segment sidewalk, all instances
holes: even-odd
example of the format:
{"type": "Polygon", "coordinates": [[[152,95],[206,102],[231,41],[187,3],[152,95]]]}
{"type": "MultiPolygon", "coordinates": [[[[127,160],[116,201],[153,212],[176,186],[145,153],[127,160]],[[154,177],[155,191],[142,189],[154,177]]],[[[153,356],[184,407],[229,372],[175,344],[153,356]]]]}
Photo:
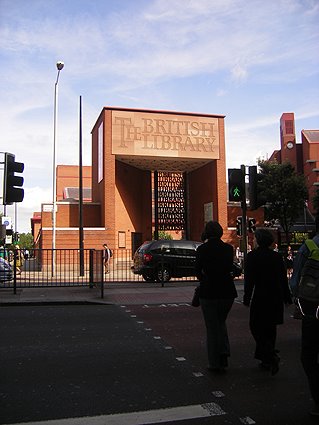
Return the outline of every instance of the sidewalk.
{"type": "MultiPolygon", "coordinates": [[[[55,287],[17,288],[17,293],[13,294],[13,288],[0,288],[0,305],[46,304],[126,304],[131,305],[135,304],[190,303],[192,298],[196,282],[172,282],[166,283],[163,288],[159,283],[152,283],[105,283],[104,288],[104,297],[101,299],[101,289],[96,287],[90,288],[86,286],[55,287]]],[[[237,279],[235,282],[238,289],[242,288],[242,280],[237,279]]]]}

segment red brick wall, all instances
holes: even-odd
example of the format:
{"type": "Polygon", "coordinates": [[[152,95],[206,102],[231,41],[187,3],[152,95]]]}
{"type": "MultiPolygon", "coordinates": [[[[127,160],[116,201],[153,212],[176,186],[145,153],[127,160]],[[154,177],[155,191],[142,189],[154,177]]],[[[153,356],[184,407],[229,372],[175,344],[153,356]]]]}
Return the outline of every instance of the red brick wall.
{"type": "MultiPolygon", "coordinates": [[[[63,199],[63,192],[64,188],[69,187],[79,187],[79,165],[57,165],[57,199],[58,201],[63,199]]],[[[91,188],[92,177],[91,174],[91,166],[82,166],[82,174],[83,188],[91,188]]]]}
{"type": "Polygon", "coordinates": [[[190,230],[190,239],[199,240],[204,226],[204,204],[213,202],[213,215],[212,219],[219,221],[225,231],[227,228],[227,190],[226,175],[225,152],[225,146],[224,119],[219,117],[219,132],[220,136],[219,145],[219,160],[215,160],[210,162],[201,168],[189,173],[188,177],[189,187],[189,208],[190,230]]]}
{"type": "MultiPolygon", "coordinates": [[[[211,161],[210,163],[188,174],[189,216],[189,220],[190,240],[200,240],[204,225],[204,204],[206,203],[213,202],[213,194],[214,190],[213,186],[214,182],[213,183],[214,168],[217,166],[213,163],[216,161],[211,161]]],[[[214,207],[213,217],[217,220],[216,214],[217,212],[214,207]]]]}
{"type": "MultiPolygon", "coordinates": [[[[152,193],[150,172],[135,168],[117,161],[112,153],[112,109],[104,108],[101,113],[92,131],[92,199],[94,203],[99,204],[91,215],[88,211],[85,220],[91,220],[91,224],[105,229],[98,233],[103,241],[108,243],[111,248],[116,248],[118,244],[118,231],[126,231],[126,246],[130,249],[130,240],[132,231],[142,233],[142,240],[151,239],[152,223],[151,217],[152,207],[152,193]],[[103,121],[103,176],[102,181],[98,183],[98,129],[103,121]]],[[[219,159],[211,161],[206,165],[195,171],[188,174],[189,217],[190,221],[189,230],[191,239],[199,240],[204,224],[204,204],[213,202],[213,219],[218,220],[227,233],[227,196],[225,150],[224,117],[218,116],[219,132],[219,159]]],[[[60,207],[57,219],[57,227],[76,225],[77,217],[77,207],[71,204],[70,206],[60,207]]],[[[43,227],[52,227],[51,212],[47,218],[44,213],[43,227]]],[[[57,229],[57,248],[62,242],[62,231],[57,229]]],[[[71,231],[65,230],[65,243],[69,243],[68,239],[71,231]]],[[[99,239],[94,246],[101,244],[99,239]]],[[[88,238],[92,237],[88,234],[88,238]]]]}
{"type": "MultiPolygon", "coordinates": [[[[57,228],[56,233],[56,248],[70,249],[79,248],[79,229],[65,229],[57,228]]],[[[98,250],[103,249],[102,245],[106,242],[105,237],[105,230],[100,228],[91,228],[89,229],[84,229],[83,233],[84,235],[84,249],[96,249],[98,250]]],[[[46,229],[42,229],[42,249],[52,249],[52,230],[46,229]]]]}
{"type": "Polygon", "coordinates": [[[152,228],[152,200],[151,177],[151,172],[139,169],[118,161],[116,161],[116,223],[115,228],[119,231],[126,231],[126,244],[127,248],[131,248],[131,232],[137,232],[142,233],[142,239],[146,240],[151,238],[152,228]]]}
{"type": "Polygon", "coordinates": [[[226,229],[228,220],[227,217],[227,194],[226,171],[226,166],[225,143],[225,134],[224,119],[219,118],[219,135],[220,139],[219,143],[220,149],[220,156],[218,161],[216,161],[216,173],[214,177],[215,188],[214,195],[214,205],[216,202],[216,218],[220,223],[224,229],[226,229]]]}

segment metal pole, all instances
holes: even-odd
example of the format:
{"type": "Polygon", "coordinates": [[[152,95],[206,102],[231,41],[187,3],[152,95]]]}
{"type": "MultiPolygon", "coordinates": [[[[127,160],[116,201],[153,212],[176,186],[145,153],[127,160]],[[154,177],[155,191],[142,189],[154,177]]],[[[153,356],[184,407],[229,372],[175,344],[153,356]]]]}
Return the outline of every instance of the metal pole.
{"type": "Polygon", "coordinates": [[[154,171],[154,240],[158,240],[159,236],[158,210],[158,170],[154,171]]]}
{"type": "Polygon", "coordinates": [[[245,183],[246,169],[245,165],[241,165],[241,170],[243,174],[244,183],[243,187],[244,189],[243,198],[241,203],[242,211],[242,225],[243,245],[243,264],[245,265],[247,254],[247,213],[246,192],[246,185],[245,183]]]}
{"type": "Polygon", "coordinates": [[[79,122],[79,239],[80,261],[80,276],[84,276],[84,245],[83,222],[83,181],[82,158],[82,98],[80,95],[80,103],[79,108],[80,106],[79,115],[80,115],[79,122]]]}
{"type": "Polygon", "coordinates": [[[57,116],[58,94],[58,83],[60,71],[62,70],[64,65],[63,62],[58,62],[57,65],[58,72],[55,84],[54,95],[54,117],[53,140],[53,193],[52,224],[52,266],[51,268],[53,277],[55,275],[56,257],[55,249],[56,247],[56,211],[57,205],[56,174],[56,165],[57,151],[56,147],[57,129],[57,116]]]}

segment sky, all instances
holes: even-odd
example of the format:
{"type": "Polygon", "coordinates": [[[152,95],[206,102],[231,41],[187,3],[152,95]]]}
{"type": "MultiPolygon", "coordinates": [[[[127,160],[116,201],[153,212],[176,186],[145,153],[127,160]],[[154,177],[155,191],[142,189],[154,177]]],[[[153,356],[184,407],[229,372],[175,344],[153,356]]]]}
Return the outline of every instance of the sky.
{"type": "Polygon", "coordinates": [[[258,159],[267,159],[280,145],[279,121],[283,112],[294,112],[297,142],[301,141],[301,129],[319,129],[319,0],[27,0],[0,0],[0,152],[14,153],[17,161],[25,163],[24,178],[25,200],[15,206],[6,206],[6,215],[13,217],[14,229],[21,233],[31,231],[30,219],[35,211],[41,211],[41,203],[52,203],[54,89],[57,76],[56,61],[63,61],[65,65],[60,73],[58,85],[57,164],[79,165],[79,99],[82,98],[83,165],[91,165],[91,131],[103,107],[114,106],[225,115],[226,168],[239,168],[241,164],[256,165],[258,159]]]}

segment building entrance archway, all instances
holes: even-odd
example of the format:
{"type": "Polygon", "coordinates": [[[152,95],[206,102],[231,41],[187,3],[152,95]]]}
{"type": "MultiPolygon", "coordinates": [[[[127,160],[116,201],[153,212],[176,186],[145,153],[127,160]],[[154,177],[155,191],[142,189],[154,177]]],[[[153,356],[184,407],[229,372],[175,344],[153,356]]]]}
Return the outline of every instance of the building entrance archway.
{"type": "Polygon", "coordinates": [[[205,114],[162,111],[156,111],[106,107],[102,111],[92,131],[92,201],[101,203],[101,224],[105,227],[108,243],[115,248],[120,247],[119,241],[121,236],[122,246],[133,247],[140,238],[144,241],[157,238],[160,231],[176,232],[176,237],[199,241],[205,221],[211,219],[219,220],[224,228],[227,228],[227,194],[225,161],[224,116],[205,114]]]}

